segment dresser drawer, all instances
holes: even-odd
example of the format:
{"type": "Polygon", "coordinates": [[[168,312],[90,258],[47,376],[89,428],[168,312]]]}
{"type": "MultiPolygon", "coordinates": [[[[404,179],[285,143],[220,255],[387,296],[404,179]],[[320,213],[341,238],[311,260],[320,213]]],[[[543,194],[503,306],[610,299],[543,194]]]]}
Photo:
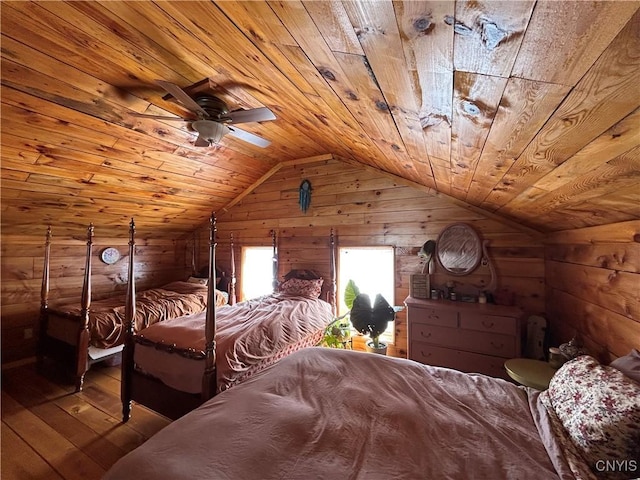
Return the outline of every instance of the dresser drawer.
{"type": "Polygon", "coordinates": [[[511,335],[517,335],[517,322],[518,320],[513,317],[498,316],[494,315],[478,314],[467,312],[460,312],[460,327],[463,329],[475,330],[496,333],[511,335]]]}
{"type": "Polygon", "coordinates": [[[508,379],[504,365],[505,360],[504,358],[439,347],[423,343],[416,342],[411,345],[412,356],[411,359],[425,364],[455,369],[463,372],[472,373],[478,373],[501,378],[508,379]]]}
{"type": "Polygon", "coordinates": [[[517,348],[516,338],[513,336],[471,330],[467,330],[436,326],[417,323],[410,323],[409,340],[413,345],[413,342],[422,342],[472,352],[486,354],[506,358],[511,358],[517,356],[516,352],[517,348]]]}
{"type": "Polygon", "coordinates": [[[479,353],[506,358],[510,358],[520,355],[517,351],[518,343],[515,336],[482,332],[478,331],[460,329],[458,335],[457,341],[461,349],[466,351],[479,353]]]}
{"type": "Polygon", "coordinates": [[[450,327],[454,328],[458,327],[458,312],[454,310],[424,307],[426,308],[411,308],[408,312],[408,318],[411,323],[417,323],[440,326],[450,327]]]}
{"type": "Polygon", "coordinates": [[[428,365],[459,369],[456,362],[456,350],[439,347],[425,343],[416,341],[410,343],[410,352],[409,359],[428,365]]]}
{"type": "Polygon", "coordinates": [[[410,325],[409,340],[412,344],[415,342],[420,342],[453,347],[458,346],[457,337],[460,329],[454,328],[437,326],[418,323],[413,323],[410,325]]]}

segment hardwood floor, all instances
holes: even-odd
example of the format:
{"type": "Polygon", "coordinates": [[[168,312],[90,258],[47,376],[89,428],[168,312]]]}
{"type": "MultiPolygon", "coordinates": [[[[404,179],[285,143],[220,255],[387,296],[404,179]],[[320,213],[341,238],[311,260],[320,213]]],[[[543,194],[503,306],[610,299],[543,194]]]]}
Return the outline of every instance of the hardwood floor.
{"type": "Polygon", "coordinates": [[[89,480],[100,479],[113,463],[170,423],[168,419],[138,405],[133,405],[132,418],[124,425],[121,420],[120,385],[120,368],[96,365],[87,373],[83,392],[75,393],[73,384],[60,378],[53,368],[44,375],[37,374],[34,363],[2,370],[2,386],[1,409],[2,416],[0,477],[4,480],[89,480]]]}

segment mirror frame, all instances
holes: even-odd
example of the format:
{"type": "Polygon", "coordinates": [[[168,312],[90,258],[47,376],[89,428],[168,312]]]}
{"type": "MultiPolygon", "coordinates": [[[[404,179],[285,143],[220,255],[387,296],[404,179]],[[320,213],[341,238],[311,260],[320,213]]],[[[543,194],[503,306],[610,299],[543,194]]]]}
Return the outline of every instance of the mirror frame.
{"type": "Polygon", "coordinates": [[[448,274],[459,276],[468,275],[475,271],[480,264],[483,257],[483,249],[482,242],[478,234],[471,225],[461,222],[457,222],[449,225],[442,230],[438,237],[436,245],[436,257],[439,264],[448,274]],[[444,258],[445,251],[455,249],[454,254],[472,257],[466,263],[470,264],[462,268],[456,268],[444,258]],[[456,245],[459,241],[455,236],[447,238],[452,236],[453,232],[461,229],[465,230],[465,235],[468,242],[473,242],[475,245],[468,249],[464,249],[464,245],[456,245]]]}

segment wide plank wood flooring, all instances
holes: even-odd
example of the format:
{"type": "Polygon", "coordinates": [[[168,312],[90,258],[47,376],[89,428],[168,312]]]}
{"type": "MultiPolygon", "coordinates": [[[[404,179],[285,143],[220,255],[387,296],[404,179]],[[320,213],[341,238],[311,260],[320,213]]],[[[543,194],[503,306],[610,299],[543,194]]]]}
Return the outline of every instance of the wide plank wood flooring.
{"type": "Polygon", "coordinates": [[[94,365],[86,376],[84,390],[75,394],[73,384],[56,373],[54,369],[42,375],[36,373],[35,363],[2,370],[1,415],[2,419],[0,476],[1,480],[89,480],[100,479],[113,463],[170,423],[168,419],[138,405],[133,405],[132,418],[124,425],[121,420],[120,385],[120,368],[94,365]]]}

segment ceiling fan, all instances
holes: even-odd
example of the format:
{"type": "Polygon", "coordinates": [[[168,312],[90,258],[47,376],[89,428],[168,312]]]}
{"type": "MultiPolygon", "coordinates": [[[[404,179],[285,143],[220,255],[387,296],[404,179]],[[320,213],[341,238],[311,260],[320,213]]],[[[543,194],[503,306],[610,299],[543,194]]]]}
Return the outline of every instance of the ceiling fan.
{"type": "Polygon", "coordinates": [[[216,144],[227,134],[259,147],[266,147],[270,144],[268,140],[241,129],[235,125],[241,123],[271,121],[276,119],[275,115],[268,108],[263,107],[246,110],[230,111],[224,101],[215,96],[208,93],[200,93],[193,98],[181,88],[173,83],[161,80],[156,80],[157,84],[163,88],[186,108],[196,115],[197,119],[142,114],[134,113],[138,117],[177,121],[191,122],[191,127],[199,134],[194,145],[200,147],[210,146],[216,144]]]}

